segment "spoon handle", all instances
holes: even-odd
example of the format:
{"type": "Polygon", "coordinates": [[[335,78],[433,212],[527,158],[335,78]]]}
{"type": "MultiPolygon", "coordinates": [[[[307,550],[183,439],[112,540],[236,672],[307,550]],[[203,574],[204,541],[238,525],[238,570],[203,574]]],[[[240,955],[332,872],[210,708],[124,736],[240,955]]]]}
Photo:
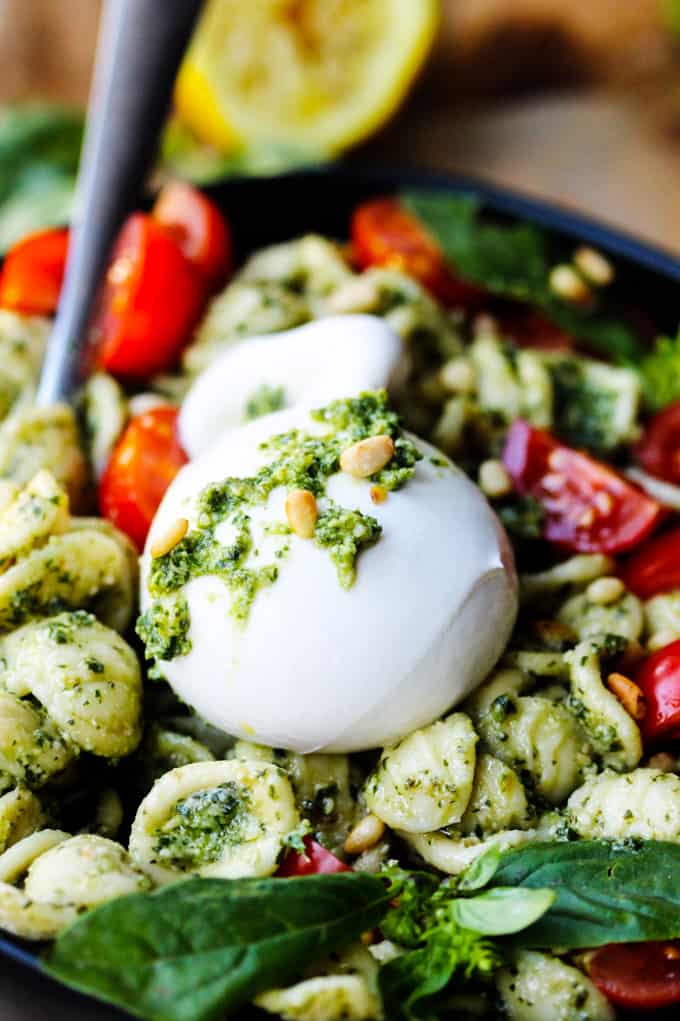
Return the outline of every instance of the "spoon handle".
{"type": "Polygon", "coordinates": [[[71,398],[83,378],[83,358],[92,303],[122,219],[139,197],[171,97],[173,82],[203,0],[107,0],[100,31],[94,77],[76,193],[76,207],[63,288],[54,326],[51,332],[36,401],[42,405],[71,398]]]}

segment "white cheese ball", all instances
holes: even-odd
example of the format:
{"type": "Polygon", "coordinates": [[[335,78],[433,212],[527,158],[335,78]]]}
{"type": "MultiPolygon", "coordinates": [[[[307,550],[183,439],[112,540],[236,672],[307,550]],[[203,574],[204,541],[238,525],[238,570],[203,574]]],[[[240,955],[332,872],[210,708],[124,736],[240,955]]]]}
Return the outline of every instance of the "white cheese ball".
{"type": "Polygon", "coordinates": [[[397,383],[402,367],[402,343],[398,335],[382,319],[368,315],[340,315],[326,317],[287,331],[250,338],[232,347],[198,376],[185,398],[179,415],[178,428],[182,445],[191,458],[199,457],[225,430],[241,427],[248,419],[248,404],[267,391],[275,394],[280,402],[273,412],[295,406],[318,407],[341,395],[350,396],[397,383]]]}
{"type": "MultiPolygon", "coordinates": [[[[481,492],[465,475],[430,446],[414,438],[423,455],[412,479],[377,505],[371,501],[371,482],[340,472],[329,479],[325,494],[339,505],[376,517],[384,530],[376,544],[359,552],[355,584],[343,589],[328,551],[309,539],[271,534],[271,524],[285,523],[285,489],[274,489],[265,505],[248,507],[257,557],[252,552],[247,566],[278,565],[278,579],[256,592],[246,622],[239,622],[231,612],[232,596],[225,582],[216,576],[192,577],[182,591],[189,607],[191,651],[159,665],[161,671],[179,697],[213,725],[229,733],[264,744],[304,753],[354,751],[391,744],[442,715],[484,679],[505,647],[517,613],[517,582],[508,540],[481,492]],[[279,561],[274,554],[285,543],[290,549],[279,561]]],[[[150,548],[181,518],[188,519],[190,529],[196,524],[198,496],[206,486],[232,476],[251,476],[272,459],[260,447],[272,435],[298,428],[317,435],[327,431],[300,408],[265,417],[226,434],[200,458],[184,467],[168,490],[153,523],[142,562],[141,610],[149,609],[150,548]]],[[[233,534],[228,525],[218,525],[216,537],[227,544],[233,534]]]]}

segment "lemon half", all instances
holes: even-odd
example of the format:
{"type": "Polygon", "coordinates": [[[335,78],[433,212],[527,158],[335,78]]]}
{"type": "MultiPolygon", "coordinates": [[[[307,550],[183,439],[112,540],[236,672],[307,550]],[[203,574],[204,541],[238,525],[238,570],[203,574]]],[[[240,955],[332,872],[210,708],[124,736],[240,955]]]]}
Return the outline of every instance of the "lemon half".
{"type": "Polygon", "coordinates": [[[331,154],[358,142],[381,125],[398,106],[427,55],[437,29],[439,0],[209,0],[177,78],[175,100],[179,116],[199,138],[225,151],[251,144],[276,143],[331,154]]]}

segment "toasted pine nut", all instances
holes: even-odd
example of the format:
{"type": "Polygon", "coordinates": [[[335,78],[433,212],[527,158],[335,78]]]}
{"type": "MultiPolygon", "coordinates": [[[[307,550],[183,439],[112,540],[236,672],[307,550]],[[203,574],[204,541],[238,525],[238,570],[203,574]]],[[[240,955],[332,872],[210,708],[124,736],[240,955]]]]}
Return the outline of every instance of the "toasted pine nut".
{"type": "Polygon", "coordinates": [[[652,652],[656,651],[676,641],[680,636],[676,631],[667,630],[663,630],[651,635],[647,642],[647,649],[652,652]]]}
{"type": "Polygon", "coordinates": [[[499,498],[507,495],[512,492],[513,486],[511,478],[501,461],[494,459],[485,460],[480,466],[478,478],[479,485],[483,493],[490,498],[499,498]]]}
{"type": "Polygon", "coordinates": [[[370,496],[373,503],[377,505],[385,502],[388,496],[388,490],[383,486],[379,485],[371,486],[370,496]]]}
{"type": "Polygon", "coordinates": [[[342,452],[340,459],[340,465],[343,471],[357,478],[366,478],[381,470],[391,459],[394,453],[395,445],[391,437],[386,435],[377,435],[359,441],[342,452]]]}
{"type": "Polygon", "coordinates": [[[609,689],[621,703],[630,716],[638,722],[642,720],[646,713],[646,706],[644,694],[637,684],[622,674],[614,672],[608,675],[606,684],[609,689]]]}
{"type": "Polygon", "coordinates": [[[680,946],[674,943],[669,943],[664,946],[663,951],[663,955],[666,959],[671,960],[676,960],[680,959],[680,946]]]}
{"type": "Polygon", "coordinates": [[[171,524],[167,530],[154,540],[150,547],[150,554],[153,559],[164,556],[169,552],[183,539],[187,532],[189,524],[188,519],[181,517],[171,524]]]}
{"type": "Polygon", "coordinates": [[[590,583],[586,590],[586,596],[590,602],[600,605],[607,605],[617,601],[625,594],[625,585],[618,577],[605,576],[597,579],[590,583]]]}
{"type": "Polygon", "coordinates": [[[468,393],[474,391],[476,383],[476,373],[471,363],[466,357],[458,357],[450,360],[444,364],[439,373],[439,380],[441,384],[447,390],[454,393],[468,393]]]}
{"type": "Polygon", "coordinates": [[[360,937],[361,943],[366,946],[369,946],[376,942],[377,937],[376,930],[372,929],[373,930],[368,930],[362,933],[360,937]]]}
{"type": "Polygon", "coordinates": [[[381,838],[385,829],[385,823],[372,813],[362,819],[351,831],[344,844],[344,850],[350,854],[358,854],[375,845],[381,838]]]}
{"type": "Polygon", "coordinates": [[[673,772],[676,768],[678,764],[678,759],[669,752],[661,751],[649,757],[645,764],[647,768],[658,769],[665,773],[673,772]]]}
{"type": "Polygon", "coordinates": [[[549,286],[555,295],[565,300],[578,305],[585,305],[589,303],[592,297],[591,289],[585,281],[571,265],[561,264],[553,268],[549,277],[549,286]]]}
{"type": "Polygon", "coordinates": [[[318,517],[318,508],[316,498],[309,490],[297,489],[288,493],[285,503],[285,510],[288,523],[294,533],[301,538],[307,539],[313,537],[318,517]]]}
{"type": "Polygon", "coordinates": [[[612,283],[615,274],[613,266],[605,256],[595,249],[583,245],[574,254],[574,264],[588,281],[597,286],[605,286],[612,283]]]}

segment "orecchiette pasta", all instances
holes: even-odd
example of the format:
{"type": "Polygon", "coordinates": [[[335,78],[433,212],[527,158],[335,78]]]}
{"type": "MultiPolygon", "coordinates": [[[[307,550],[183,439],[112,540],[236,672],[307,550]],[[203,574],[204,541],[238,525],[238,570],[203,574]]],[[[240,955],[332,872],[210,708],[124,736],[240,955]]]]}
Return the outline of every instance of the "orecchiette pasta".
{"type": "Polygon", "coordinates": [[[618,839],[631,837],[644,839],[680,842],[680,776],[651,768],[639,768],[622,775],[608,770],[589,780],[570,796],[567,806],[567,816],[570,827],[581,836],[591,838],[618,839]]]}
{"type": "Polygon", "coordinates": [[[98,622],[92,615],[82,611],[64,613],[29,624],[5,636],[0,646],[6,665],[3,681],[8,690],[18,696],[30,694],[43,705],[50,718],[68,738],[69,742],[96,755],[112,757],[130,754],[137,746],[141,737],[141,675],[136,653],[117,633],[98,622]]]}
{"type": "Polygon", "coordinates": [[[574,967],[554,957],[532,951],[525,951],[517,953],[512,965],[499,972],[496,978],[498,988],[506,1015],[510,1021],[614,1021],[615,1011],[609,1002],[588,977],[574,967]]]}
{"type": "Polygon", "coordinates": [[[0,782],[4,790],[17,784],[24,784],[30,787],[40,787],[52,776],[64,769],[78,752],[62,735],[46,714],[28,701],[17,697],[9,692],[0,690],[0,782]]]}
{"type": "Polygon", "coordinates": [[[16,488],[14,496],[5,502],[0,512],[0,571],[4,571],[32,549],[48,539],[50,535],[66,531],[69,523],[68,500],[66,493],[49,471],[43,469],[22,489],[16,488]]]}
{"type": "Polygon", "coordinates": [[[359,944],[345,951],[338,962],[317,969],[322,972],[286,988],[274,989],[258,995],[254,1002],[258,1007],[292,1021],[379,1021],[382,1017],[382,1007],[377,990],[377,965],[369,952],[359,944]]]}
{"type": "Polygon", "coordinates": [[[399,834],[417,853],[426,863],[447,874],[457,875],[464,871],[469,865],[491,847],[497,847],[502,851],[527,843],[536,838],[533,830],[508,830],[490,836],[483,840],[473,836],[463,837],[447,836],[441,832],[417,834],[403,832],[399,834]]]}
{"type": "Polygon", "coordinates": [[[4,418],[17,402],[29,396],[38,379],[39,372],[50,328],[50,322],[46,317],[22,315],[0,308],[0,364],[2,368],[0,379],[0,418],[4,418]]]}
{"type": "Polygon", "coordinates": [[[534,574],[520,576],[520,596],[525,603],[546,596],[583,588],[595,579],[615,572],[615,564],[611,557],[601,554],[579,554],[557,564],[544,571],[534,574]]]}
{"type": "Polygon", "coordinates": [[[606,688],[602,680],[600,660],[600,646],[596,640],[592,639],[580,643],[564,656],[570,666],[571,690],[569,702],[571,710],[577,714],[588,734],[589,738],[605,765],[618,770],[631,769],[637,765],[642,755],[642,745],[639,727],[615,696],[606,688]]]}
{"type": "Polygon", "coordinates": [[[530,820],[526,795],[520,779],[512,768],[493,755],[483,753],[477,756],[477,760],[471,797],[460,824],[461,833],[468,835],[484,836],[504,830],[525,828],[530,820]]]}
{"type": "Polygon", "coordinates": [[[645,602],[644,609],[645,626],[649,638],[661,633],[670,638],[680,638],[680,589],[655,596],[645,602]]]}
{"type": "Polygon", "coordinates": [[[97,834],[82,834],[58,843],[35,859],[29,867],[24,884],[24,891],[33,900],[60,906],[74,905],[78,908],[91,908],[114,898],[149,889],[151,885],[149,877],[133,863],[123,846],[97,834]]]}
{"type": "Polygon", "coordinates": [[[159,882],[174,881],[182,872],[227,878],[270,875],[275,871],[285,840],[301,824],[290,780],[279,767],[268,763],[232,759],[225,761],[195,763],[172,770],[161,777],[140,805],[131,830],[130,849],[133,859],[139,863],[159,882]]]}
{"type": "Polygon", "coordinates": [[[412,833],[424,833],[460,822],[471,796],[476,761],[475,748],[478,739],[469,717],[462,713],[455,713],[445,719],[413,733],[396,745],[384,749],[378,764],[365,783],[364,796],[368,808],[388,825],[412,833]]]}
{"type": "Polygon", "coordinates": [[[512,361],[506,353],[501,340],[492,329],[484,328],[479,332],[472,345],[469,353],[476,371],[477,383],[477,395],[481,409],[498,412],[509,422],[522,415],[538,427],[548,428],[552,421],[552,385],[549,372],[535,352],[519,350],[512,361]]]}
{"type": "Polygon", "coordinates": [[[120,555],[117,559],[115,572],[108,577],[106,584],[99,589],[91,600],[90,610],[106,625],[121,633],[128,628],[137,604],[137,596],[139,565],[137,550],[127,536],[108,521],[101,518],[80,517],[71,518],[68,529],[70,533],[84,532],[89,533],[93,530],[116,543],[120,555]]]}
{"type": "Polygon", "coordinates": [[[106,373],[98,372],[90,376],[83,390],[83,415],[89,458],[94,478],[99,482],[107,464],[114,446],[124,427],[127,417],[127,404],[124,392],[116,380],[106,373]]]}
{"type": "Polygon", "coordinates": [[[39,828],[43,819],[42,807],[36,796],[28,788],[17,786],[0,797],[0,853],[2,853],[20,840],[29,835],[39,828]]]}
{"type": "Polygon", "coordinates": [[[84,456],[80,446],[77,424],[73,410],[66,405],[58,404],[45,407],[27,406],[15,411],[0,424],[0,476],[24,485],[42,469],[48,469],[68,492],[72,505],[77,508],[82,504],[87,478],[87,470],[84,456]]]}

